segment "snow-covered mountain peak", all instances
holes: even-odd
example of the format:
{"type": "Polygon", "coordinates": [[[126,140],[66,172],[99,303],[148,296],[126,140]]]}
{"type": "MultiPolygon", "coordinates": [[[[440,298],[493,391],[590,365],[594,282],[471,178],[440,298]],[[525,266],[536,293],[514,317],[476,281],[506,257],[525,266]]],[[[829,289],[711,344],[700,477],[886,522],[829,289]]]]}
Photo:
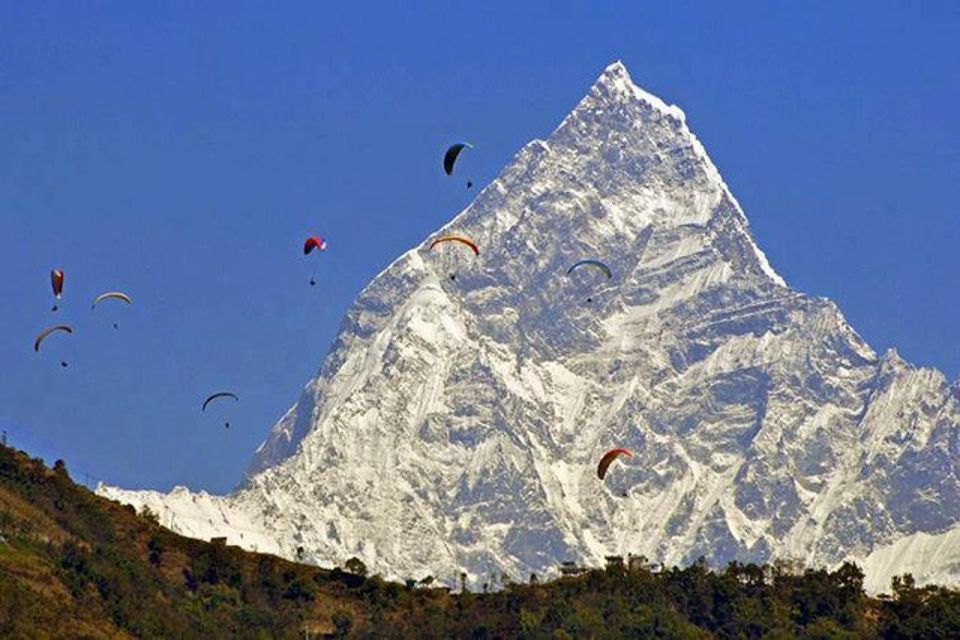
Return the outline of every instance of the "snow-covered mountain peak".
{"type": "Polygon", "coordinates": [[[641,100],[655,109],[660,113],[681,123],[685,123],[686,119],[685,113],[678,106],[668,104],[658,97],[644,90],[634,83],[626,67],[621,61],[617,60],[609,65],[599,77],[590,90],[589,95],[601,102],[617,103],[626,100],[641,100]]]}
{"type": "Polygon", "coordinates": [[[634,216],[648,214],[638,222],[658,226],[704,225],[711,222],[724,227],[725,233],[738,236],[750,246],[751,259],[742,263],[743,268],[749,263],[777,286],[786,286],[752,238],[746,216],[701,143],[688,126],[684,111],[635,85],[625,66],[618,60],[606,68],[585,96],[552,134],[543,147],[543,157],[560,154],[565,149],[577,156],[569,168],[585,181],[590,181],[601,194],[608,184],[633,197],[634,203],[621,209],[634,216]],[[700,196],[697,201],[686,199],[695,192],[700,196]],[[671,196],[682,195],[683,199],[671,201],[671,196]],[[598,180],[588,174],[595,168],[598,180]],[[645,199],[646,203],[639,206],[638,199],[645,199]]]}
{"type": "Polygon", "coordinates": [[[680,111],[635,86],[622,64],[613,63],[548,138],[527,144],[463,212],[393,262],[363,290],[348,312],[321,369],[257,451],[247,483],[232,496],[138,493],[103,487],[101,493],[154,508],[164,523],[195,536],[227,535],[239,544],[330,564],[355,556],[391,577],[510,574],[551,571],[561,559],[601,564],[604,554],[633,552],[672,564],[704,556],[714,563],[790,556],[825,565],[850,557],[865,561],[874,588],[903,567],[897,545],[938,550],[929,560],[912,555],[918,577],[960,577],[960,415],[942,374],[908,366],[895,355],[878,359],[832,302],[790,290],[758,249],[742,210],[680,111]],[[635,457],[616,462],[602,483],[596,478],[596,459],[614,445],[631,448],[635,457]],[[479,255],[456,241],[432,247],[431,238],[458,233],[479,244],[479,255]],[[570,268],[584,258],[600,259],[611,273],[596,267],[570,268]]]}

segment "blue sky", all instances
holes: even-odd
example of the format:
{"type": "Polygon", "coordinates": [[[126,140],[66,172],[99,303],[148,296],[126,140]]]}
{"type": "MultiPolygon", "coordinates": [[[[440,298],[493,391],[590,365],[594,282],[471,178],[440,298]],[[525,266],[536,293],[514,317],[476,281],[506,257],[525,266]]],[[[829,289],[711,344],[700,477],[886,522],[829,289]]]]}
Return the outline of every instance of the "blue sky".
{"type": "Polygon", "coordinates": [[[14,444],[48,458],[65,457],[76,475],[132,487],[230,489],[239,481],[253,450],[319,367],[348,303],[378,271],[468,204],[462,182],[443,177],[440,160],[447,143],[466,138],[477,145],[465,166],[479,188],[486,184],[526,141],[549,134],[611,60],[622,59],[639,85],[681,107],[746,211],[761,247],[792,287],[835,300],[856,329],[879,351],[893,345],[911,362],[938,367],[954,380],[960,372],[960,222],[956,191],[960,178],[960,9],[955,2],[670,3],[386,3],[336,8],[324,3],[73,3],[5,2],[0,5],[0,372],[0,423],[14,444]],[[31,351],[34,333],[56,319],[75,323],[76,335],[55,337],[40,356],[31,351]],[[236,390],[242,401],[204,416],[198,410],[204,395],[222,389],[236,390]],[[67,269],[66,296],[60,312],[50,313],[49,268],[67,269]],[[136,302],[89,311],[90,298],[113,287],[127,290],[136,302]],[[326,235],[331,247],[311,265],[299,252],[306,234],[326,235]],[[318,286],[306,284],[318,266],[318,286]]]}

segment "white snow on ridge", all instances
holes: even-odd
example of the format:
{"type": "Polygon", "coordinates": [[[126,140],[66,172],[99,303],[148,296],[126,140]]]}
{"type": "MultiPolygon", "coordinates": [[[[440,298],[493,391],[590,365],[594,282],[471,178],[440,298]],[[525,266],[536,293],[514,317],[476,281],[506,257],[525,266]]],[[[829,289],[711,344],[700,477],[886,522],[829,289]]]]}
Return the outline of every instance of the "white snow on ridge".
{"type": "Polygon", "coordinates": [[[873,593],[889,591],[889,581],[883,578],[910,573],[920,584],[956,584],[957,576],[960,572],[960,528],[954,528],[939,534],[916,533],[900,539],[893,543],[877,548],[865,558],[854,558],[862,567],[867,577],[865,584],[866,589],[873,593]]]}
{"type": "Polygon", "coordinates": [[[607,553],[643,553],[656,562],[686,563],[702,555],[715,565],[788,556],[828,567],[850,558],[862,561],[871,591],[883,591],[893,574],[911,570],[921,580],[960,583],[959,395],[937,371],[913,368],[891,352],[878,359],[830,301],[790,291],[756,244],[742,210],[679,110],[635,86],[622,63],[614,63],[547,139],[527,144],[473,203],[439,231],[465,234],[481,244],[480,256],[415,246],[380,273],[354,302],[321,369],[257,451],[246,483],[231,495],[140,492],[100,486],[100,494],[156,511],[165,525],[192,537],[226,535],[232,543],[293,557],[300,546],[310,561],[331,565],[356,555],[375,570],[395,579],[433,574],[452,584],[461,570],[481,582],[491,574],[551,573],[562,559],[600,563],[607,553]],[[602,484],[595,476],[596,459],[611,446],[629,446],[637,455],[615,464],[602,484]],[[611,281],[587,268],[567,275],[568,266],[582,257],[603,257],[615,274],[611,281]]]}
{"type": "MultiPolygon", "coordinates": [[[[259,524],[256,515],[230,504],[229,500],[219,496],[211,496],[205,492],[193,493],[185,487],[179,486],[167,494],[151,491],[137,491],[135,503],[139,511],[149,508],[158,518],[160,524],[177,533],[190,537],[204,539],[222,536],[227,537],[228,543],[238,545],[253,551],[278,554],[280,550],[276,539],[265,533],[259,524]]],[[[128,503],[128,492],[101,484],[95,489],[100,496],[128,503]]]]}

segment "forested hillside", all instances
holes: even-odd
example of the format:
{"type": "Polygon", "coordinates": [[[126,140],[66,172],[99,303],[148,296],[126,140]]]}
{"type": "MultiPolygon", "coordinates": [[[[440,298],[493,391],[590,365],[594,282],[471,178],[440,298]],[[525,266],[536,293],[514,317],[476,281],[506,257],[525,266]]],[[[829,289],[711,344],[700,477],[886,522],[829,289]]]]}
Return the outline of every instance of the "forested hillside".
{"type": "Polygon", "coordinates": [[[52,469],[22,452],[0,447],[0,637],[116,638],[121,637],[290,638],[309,636],[531,638],[602,637],[674,637],[679,638],[818,637],[960,638],[960,592],[935,587],[915,588],[909,576],[895,581],[892,598],[872,599],[863,594],[861,571],[851,564],[832,571],[800,571],[787,564],[764,566],[732,564],[720,573],[701,565],[664,570],[644,564],[630,568],[618,564],[547,582],[527,575],[522,583],[507,576],[495,576],[497,589],[486,593],[453,593],[431,576],[414,576],[403,584],[366,576],[366,568],[356,559],[332,570],[288,562],[274,556],[244,552],[237,547],[183,538],[159,526],[154,516],[99,497],[72,482],[65,465],[58,461],[52,469]]]}

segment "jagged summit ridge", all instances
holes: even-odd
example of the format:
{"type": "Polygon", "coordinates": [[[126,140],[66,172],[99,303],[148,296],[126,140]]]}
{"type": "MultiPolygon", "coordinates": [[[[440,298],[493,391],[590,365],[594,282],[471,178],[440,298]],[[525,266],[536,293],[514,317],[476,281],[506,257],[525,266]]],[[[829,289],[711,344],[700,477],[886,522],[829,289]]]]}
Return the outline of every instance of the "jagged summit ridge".
{"type": "Polygon", "coordinates": [[[607,109],[624,110],[620,113],[625,116],[629,127],[645,127],[656,132],[656,125],[666,121],[675,136],[670,136],[679,147],[689,144],[689,150],[710,181],[717,185],[738,211],[740,231],[748,236],[763,270],[773,281],[782,286],[787,286],[782,278],[772,269],[766,257],[756,244],[747,228],[747,221],[742,209],[723,179],[696,135],[688,128],[685,112],[676,105],[669,104],[635,84],[624,64],[618,60],[608,66],[595,83],[588,94],[561,125],[560,130],[572,119],[583,117],[582,111],[602,115],[607,109]],[[640,109],[628,107],[639,105],[640,109]]]}
{"type": "Polygon", "coordinates": [[[686,116],[682,109],[675,105],[669,105],[657,96],[647,92],[634,83],[626,67],[621,61],[617,60],[606,67],[591,89],[590,94],[601,100],[605,97],[612,101],[628,99],[641,100],[668,117],[671,117],[682,123],[686,123],[686,116]]]}
{"type": "Polygon", "coordinates": [[[960,575],[960,485],[955,478],[957,403],[941,374],[876,357],[830,301],[792,292],[772,269],[751,235],[745,215],[678,110],[634,86],[622,64],[614,63],[546,140],[528,143],[476,199],[437,233],[464,233],[481,245],[480,256],[463,260],[423,244],[403,254],[369,284],[350,309],[319,373],[257,451],[247,483],[230,497],[101,490],[124,501],[152,505],[174,527],[194,536],[227,535],[246,545],[293,556],[298,546],[319,563],[340,563],[354,554],[386,575],[405,577],[427,572],[450,579],[463,569],[475,578],[505,571],[516,576],[551,570],[561,560],[599,561],[609,553],[640,553],[671,564],[706,556],[712,563],[787,555],[823,565],[851,557],[863,560],[876,583],[913,561],[920,576],[960,575]],[[598,483],[594,470],[599,454],[614,445],[630,447],[637,455],[598,483]],[[565,271],[581,257],[603,257],[616,276],[608,282],[565,271]],[[940,543],[937,559],[929,562],[890,550],[927,548],[940,543]]]}

